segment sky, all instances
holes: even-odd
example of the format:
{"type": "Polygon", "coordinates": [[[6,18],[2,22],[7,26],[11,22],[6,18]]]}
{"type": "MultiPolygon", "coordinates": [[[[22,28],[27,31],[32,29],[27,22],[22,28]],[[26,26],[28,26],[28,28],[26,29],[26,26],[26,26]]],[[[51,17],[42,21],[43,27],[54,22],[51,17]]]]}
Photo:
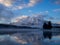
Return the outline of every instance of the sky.
{"type": "Polygon", "coordinates": [[[44,20],[50,20],[54,23],[59,23],[60,25],[60,0],[0,0],[0,23],[9,23],[12,22],[10,21],[14,19],[13,18],[19,17],[25,15],[23,16],[28,16],[39,15],[37,14],[41,15],[45,15],[43,16],[44,18],[44,20]]]}

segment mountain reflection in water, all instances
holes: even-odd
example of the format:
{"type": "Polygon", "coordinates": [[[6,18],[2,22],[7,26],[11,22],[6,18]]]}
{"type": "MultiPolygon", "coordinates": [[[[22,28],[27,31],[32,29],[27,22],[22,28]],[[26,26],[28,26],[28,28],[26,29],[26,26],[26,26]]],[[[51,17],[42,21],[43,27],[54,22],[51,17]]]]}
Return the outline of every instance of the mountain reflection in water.
{"type": "Polygon", "coordinates": [[[17,33],[10,35],[0,35],[0,45],[60,45],[60,35],[53,35],[51,40],[47,39],[49,38],[43,39],[44,38],[40,36],[42,36],[42,32],[40,31],[41,32],[37,31],[36,32],[24,33],[17,33]]]}
{"type": "Polygon", "coordinates": [[[7,35],[0,35],[0,45],[39,45],[43,42],[38,41],[39,35],[37,34],[23,33],[15,33],[17,34],[7,35]]]}

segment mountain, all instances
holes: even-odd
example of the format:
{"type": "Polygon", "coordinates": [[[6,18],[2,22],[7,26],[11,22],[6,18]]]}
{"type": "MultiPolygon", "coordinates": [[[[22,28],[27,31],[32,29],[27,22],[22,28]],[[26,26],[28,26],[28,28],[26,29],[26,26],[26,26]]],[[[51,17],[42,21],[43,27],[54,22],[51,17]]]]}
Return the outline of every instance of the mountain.
{"type": "Polygon", "coordinates": [[[37,27],[41,28],[43,24],[44,20],[43,21],[43,16],[41,15],[36,15],[32,16],[21,16],[13,19],[15,20],[10,24],[15,25],[22,26],[26,26],[37,27]]]}

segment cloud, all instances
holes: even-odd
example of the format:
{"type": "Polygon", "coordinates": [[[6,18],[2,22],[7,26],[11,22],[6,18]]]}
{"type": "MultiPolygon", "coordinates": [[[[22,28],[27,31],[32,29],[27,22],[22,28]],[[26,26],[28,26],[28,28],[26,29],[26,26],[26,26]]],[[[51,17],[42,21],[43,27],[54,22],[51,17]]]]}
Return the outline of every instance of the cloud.
{"type": "Polygon", "coordinates": [[[60,0],[52,0],[52,3],[56,4],[60,4],[60,0]]]}
{"type": "Polygon", "coordinates": [[[54,9],[53,12],[60,12],[60,8],[58,9],[54,9]]]}
{"type": "Polygon", "coordinates": [[[32,10],[28,10],[29,13],[32,13],[32,10]]]}
{"type": "Polygon", "coordinates": [[[49,17],[50,20],[55,20],[55,17],[49,17]]]}
{"type": "Polygon", "coordinates": [[[9,10],[7,10],[7,7],[3,6],[5,5],[0,4],[0,22],[6,23],[10,22],[10,21],[13,16],[13,12],[9,10]]]}
{"type": "Polygon", "coordinates": [[[60,0],[57,0],[53,3],[57,4],[60,4],[60,0]]]}
{"type": "Polygon", "coordinates": [[[0,3],[6,6],[11,6],[12,2],[11,0],[0,0],[0,3]]]}
{"type": "Polygon", "coordinates": [[[25,1],[23,0],[0,0],[0,4],[2,4],[6,6],[7,7],[14,9],[14,10],[21,9],[29,7],[32,7],[36,4],[42,0],[29,0],[29,2],[25,3],[25,1]]]}
{"type": "Polygon", "coordinates": [[[33,6],[37,3],[41,1],[42,0],[30,0],[28,4],[28,6],[33,6]]]}
{"type": "Polygon", "coordinates": [[[44,12],[40,12],[40,14],[47,15],[48,15],[49,11],[42,11],[44,12]]]}

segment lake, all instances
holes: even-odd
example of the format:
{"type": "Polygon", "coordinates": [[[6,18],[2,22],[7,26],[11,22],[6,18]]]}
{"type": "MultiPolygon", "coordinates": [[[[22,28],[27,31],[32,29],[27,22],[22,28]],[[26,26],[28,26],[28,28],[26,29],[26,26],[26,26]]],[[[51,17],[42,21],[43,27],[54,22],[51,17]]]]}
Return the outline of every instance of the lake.
{"type": "Polygon", "coordinates": [[[54,33],[51,40],[50,40],[47,38],[44,39],[42,33],[43,35],[43,31],[36,31],[34,32],[28,32],[24,33],[26,32],[18,33],[10,34],[0,35],[0,45],[60,45],[60,35],[54,35],[54,33]]]}

